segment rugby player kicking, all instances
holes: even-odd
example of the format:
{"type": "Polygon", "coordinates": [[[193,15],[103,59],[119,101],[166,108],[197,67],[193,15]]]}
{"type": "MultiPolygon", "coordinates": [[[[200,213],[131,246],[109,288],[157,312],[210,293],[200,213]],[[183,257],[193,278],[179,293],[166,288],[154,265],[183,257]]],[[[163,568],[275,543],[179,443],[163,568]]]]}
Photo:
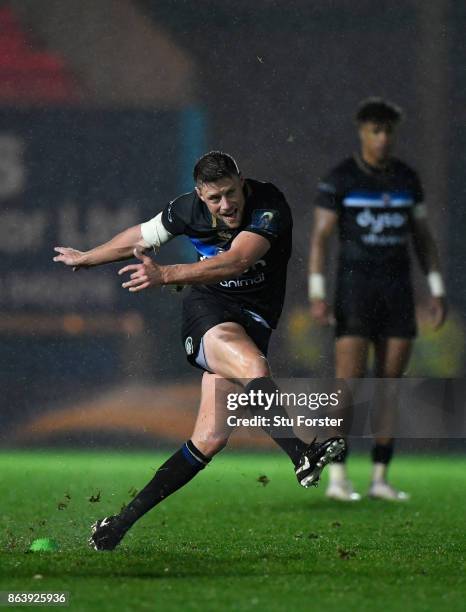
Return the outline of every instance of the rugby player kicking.
{"type": "MultiPolygon", "coordinates": [[[[309,294],[312,316],[319,324],[328,325],[332,316],[326,300],[325,275],[328,239],[337,227],[339,240],[339,259],[334,307],[335,329],[335,361],[336,379],[362,378],[366,371],[369,348],[373,342],[375,356],[374,375],[381,378],[397,378],[402,376],[408,363],[416,330],[415,310],[410,272],[410,258],[408,244],[411,237],[422,270],[426,274],[431,296],[430,305],[434,329],[440,328],[446,317],[445,289],[440,271],[438,251],[429,226],[422,188],[417,174],[407,164],[392,156],[396,128],[402,116],[398,107],[381,99],[372,98],[362,102],[356,116],[361,146],[360,151],[337,165],[318,185],[310,254],[309,294]]],[[[373,469],[369,497],[403,501],[409,496],[390,485],[387,480],[387,469],[393,454],[393,438],[376,437],[372,451],[373,469]]],[[[343,501],[355,501],[361,498],[354,490],[346,473],[344,452],[329,468],[330,481],[326,496],[343,501]]],[[[390,401],[378,408],[389,419],[390,401]]]]}
{"type": "MultiPolygon", "coordinates": [[[[133,524],[147,512],[196,476],[226,444],[230,431],[225,427],[227,394],[241,387],[243,392],[275,393],[277,389],[266,356],[271,332],[277,325],[284,301],[287,267],[292,245],[292,219],[289,207],[282,193],[272,184],[243,178],[233,158],[222,152],[210,152],[199,160],[194,169],[195,190],[170,202],[165,209],[149,221],[125,230],[106,243],[86,252],[58,246],[54,260],[75,268],[85,268],[131,258],[135,255],[141,261],[122,268],[118,274],[129,274],[122,286],[132,292],[165,285],[192,285],[183,302],[182,336],[188,362],[203,370],[200,406],[192,437],[160,467],[152,479],[119,514],[95,521],[89,543],[95,550],[110,550],[115,548],[133,524]],[[198,253],[199,261],[195,263],[160,266],[143,252],[150,248],[157,249],[179,234],[188,236],[198,253]]],[[[308,444],[296,437],[292,428],[281,428],[267,432],[291,459],[299,484],[305,487],[317,484],[324,466],[345,451],[345,441],[338,436],[308,444]]],[[[277,403],[273,408],[275,415],[287,414],[277,403]]]]}

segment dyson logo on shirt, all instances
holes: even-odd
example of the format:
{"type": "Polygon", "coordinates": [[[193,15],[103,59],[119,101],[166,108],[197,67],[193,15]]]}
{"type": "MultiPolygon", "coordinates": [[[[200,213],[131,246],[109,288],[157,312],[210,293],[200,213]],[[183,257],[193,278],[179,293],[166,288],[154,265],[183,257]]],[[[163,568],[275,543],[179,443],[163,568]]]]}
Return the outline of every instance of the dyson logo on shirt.
{"type": "Polygon", "coordinates": [[[385,229],[392,228],[400,228],[404,226],[407,220],[406,216],[398,212],[386,212],[373,214],[370,210],[367,209],[362,211],[356,216],[356,220],[359,226],[365,228],[370,228],[371,232],[377,234],[382,233],[385,229]]]}

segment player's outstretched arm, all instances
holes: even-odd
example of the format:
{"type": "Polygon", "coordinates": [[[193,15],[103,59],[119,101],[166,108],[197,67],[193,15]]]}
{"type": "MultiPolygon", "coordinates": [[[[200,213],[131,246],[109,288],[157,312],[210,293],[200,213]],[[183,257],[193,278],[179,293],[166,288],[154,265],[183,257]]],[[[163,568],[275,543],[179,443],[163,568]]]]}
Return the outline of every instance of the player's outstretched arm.
{"type": "Polygon", "coordinates": [[[141,231],[141,225],[136,225],[125,230],[117,235],[109,241],[88,251],[81,251],[68,247],[57,246],[53,249],[58,253],[53,259],[53,261],[62,263],[76,270],[80,268],[85,268],[128,259],[132,257],[135,248],[143,250],[151,246],[143,237],[141,231]]]}
{"type": "Polygon", "coordinates": [[[447,312],[446,292],[440,270],[440,259],[437,245],[432,233],[428,221],[424,216],[420,218],[414,218],[412,228],[415,251],[422,271],[426,274],[431,296],[431,302],[430,306],[432,322],[434,329],[440,328],[446,320],[447,312]]]}
{"type": "Polygon", "coordinates": [[[328,325],[330,321],[330,310],[326,301],[325,272],[328,243],[329,239],[336,227],[338,220],[338,216],[336,212],[317,206],[314,213],[314,221],[310,247],[308,288],[309,298],[311,305],[311,314],[312,318],[322,325],[328,325]]]}
{"type": "Polygon", "coordinates": [[[152,259],[137,251],[134,255],[139,258],[141,263],[127,265],[119,271],[120,275],[130,273],[130,279],[121,285],[132,293],[154,286],[169,285],[189,285],[214,283],[240,276],[248,268],[256,263],[270,249],[270,242],[265,238],[252,232],[242,231],[233,241],[230,249],[215,256],[192,264],[180,264],[164,266],[157,265],[152,259]]]}

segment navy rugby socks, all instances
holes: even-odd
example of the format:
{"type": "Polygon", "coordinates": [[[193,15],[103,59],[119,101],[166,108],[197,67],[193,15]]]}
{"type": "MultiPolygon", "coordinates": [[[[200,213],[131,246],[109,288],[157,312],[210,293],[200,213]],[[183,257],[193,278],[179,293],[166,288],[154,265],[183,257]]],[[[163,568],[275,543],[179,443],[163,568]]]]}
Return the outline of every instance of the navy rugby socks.
{"type": "MultiPolygon", "coordinates": [[[[308,444],[295,436],[292,426],[281,426],[278,428],[263,426],[262,428],[274,441],[290,458],[294,465],[296,466],[303,452],[308,448],[308,444]]],[[[244,388],[245,393],[262,391],[267,394],[273,394],[280,389],[271,378],[264,377],[251,380],[244,388]]],[[[276,400],[267,412],[263,408],[250,406],[251,412],[259,412],[261,415],[271,417],[272,423],[275,416],[290,418],[280,403],[276,400]]]]}
{"type": "Polygon", "coordinates": [[[373,463],[379,463],[384,465],[388,465],[392,458],[394,450],[394,442],[392,441],[385,445],[377,444],[377,443],[373,446],[371,455],[373,463]]]}
{"type": "Polygon", "coordinates": [[[211,459],[202,454],[190,439],[159,468],[153,478],[119,514],[122,524],[128,528],[141,517],[164,499],[186,484],[201,470],[209,463],[211,459]]]}

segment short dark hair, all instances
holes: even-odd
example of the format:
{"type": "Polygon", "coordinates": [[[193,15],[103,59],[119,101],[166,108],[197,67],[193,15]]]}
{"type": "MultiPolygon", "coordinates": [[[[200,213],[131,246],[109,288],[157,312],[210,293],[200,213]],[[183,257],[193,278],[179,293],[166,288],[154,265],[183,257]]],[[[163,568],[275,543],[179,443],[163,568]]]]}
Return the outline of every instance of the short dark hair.
{"type": "Polygon", "coordinates": [[[367,122],[382,123],[399,123],[403,117],[403,113],[400,107],[393,103],[378,97],[371,97],[364,100],[359,104],[355,117],[356,122],[359,124],[367,122]]]}
{"type": "Polygon", "coordinates": [[[236,161],[229,155],[220,151],[210,151],[199,159],[196,164],[193,171],[193,177],[196,184],[215,182],[226,177],[239,176],[240,172],[236,161]]]}

